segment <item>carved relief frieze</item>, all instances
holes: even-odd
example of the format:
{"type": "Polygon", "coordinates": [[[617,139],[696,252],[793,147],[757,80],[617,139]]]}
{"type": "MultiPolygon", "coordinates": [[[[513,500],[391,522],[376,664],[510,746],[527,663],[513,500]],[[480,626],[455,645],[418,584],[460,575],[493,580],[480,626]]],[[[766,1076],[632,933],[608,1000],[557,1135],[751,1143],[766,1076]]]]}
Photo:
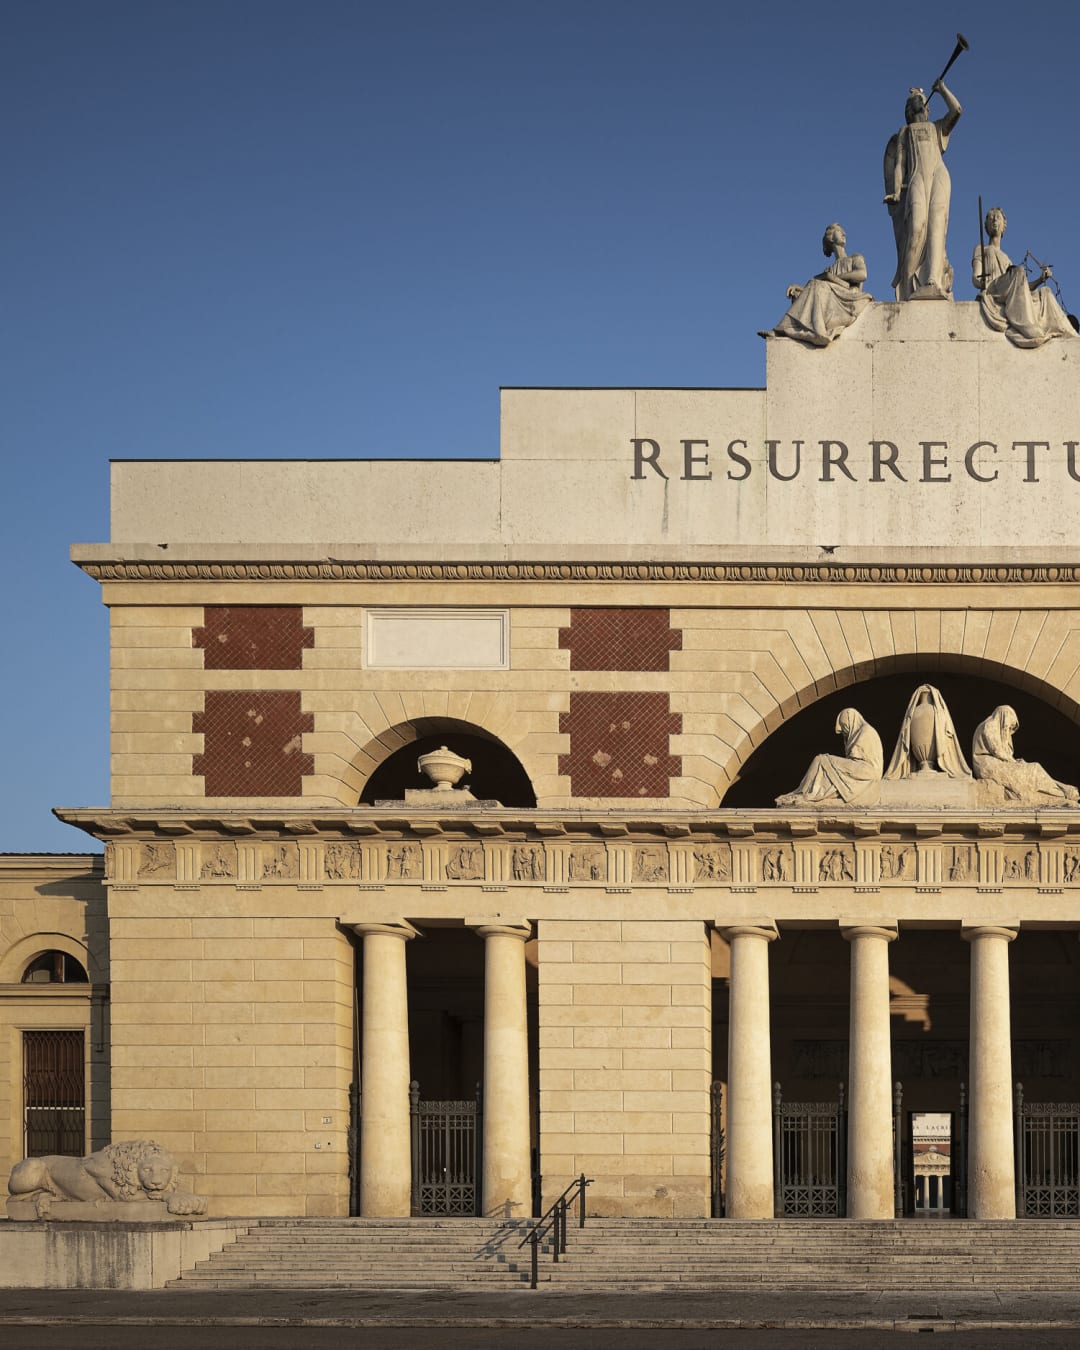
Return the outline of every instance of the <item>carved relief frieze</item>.
{"type": "Polygon", "coordinates": [[[360,880],[363,876],[360,844],[353,842],[344,841],[327,843],[323,857],[323,872],[325,879],[333,881],[345,881],[360,880]]]}
{"type": "Polygon", "coordinates": [[[883,843],[878,850],[878,873],[877,880],[882,884],[893,882],[914,882],[916,877],[916,850],[913,844],[883,843]]]}
{"type": "Polygon", "coordinates": [[[732,875],[732,861],[731,846],[727,844],[708,844],[693,847],[694,872],[692,879],[699,884],[710,882],[720,884],[730,882],[732,875]]]}
{"type": "Polygon", "coordinates": [[[405,841],[388,845],[385,854],[385,876],[387,880],[418,881],[423,879],[423,853],[420,844],[405,841]]]}
{"type": "Polygon", "coordinates": [[[485,877],[484,854],[483,844],[478,843],[450,845],[444,863],[444,876],[447,880],[468,881],[482,881],[485,877]]]}
{"type": "Polygon", "coordinates": [[[606,852],[601,846],[571,848],[566,855],[566,880],[572,883],[579,882],[606,882],[606,852]]]}
{"type": "Polygon", "coordinates": [[[973,884],[978,878],[978,864],[976,848],[972,845],[954,845],[945,847],[944,854],[945,879],[949,882],[960,884],[973,884]]]}
{"type": "Polygon", "coordinates": [[[817,860],[817,883],[853,883],[855,879],[855,865],[854,850],[850,845],[820,849],[817,860]]]}
{"type": "Polygon", "coordinates": [[[667,852],[662,845],[635,847],[633,854],[633,881],[645,883],[667,883],[669,875],[667,852]]]}
{"type": "Polygon", "coordinates": [[[543,882],[546,878],[546,861],[543,845],[527,844],[514,844],[510,851],[510,880],[521,882],[543,882]]]}
{"type": "Polygon", "coordinates": [[[150,879],[164,881],[175,881],[176,871],[175,846],[170,842],[143,843],[141,849],[137,873],[139,880],[150,879]]]}
{"type": "Polygon", "coordinates": [[[1072,844],[1054,824],[1020,835],[1005,833],[993,819],[962,836],[921,823],[918,838],[844,837],[842,832],[745,830],[746,837],[725,838],[687,830],[662,836],[606,829],[607,838],[564,830],[543,840],[490,831],[423,830],[418,836],[372,832],[361,839],[299,832],[300,838],[247,837],[109,840],[106,846],[106,875],[111,884],[301,884],[307,887],[336,883],[379,885],[390,882],[540,886],[597,885],[612,887],[728,887],[740,891],[775,885],[810,892],[827,888],[940,890],[951,886],[1039,891],[1080,887],[1080,844],[1072,844]]]}
{"type": "Polygon", "coordinates": [[[758,850],[759,860],[759,869],[757,879],[764,882],[792,882],[794,878],[794,868],[793,851],[790,846],[778,845],[758,850]]]}
{"type": "Polygon", "coordinates": [[[299,862],[297,845],[292,842],[263,845],[261,879],[268,880],[295,880],[299,878],[299,862]]]}
{"type": "Polygon", "coordinates": [[[199,874],[200,880],[234,880],[237,875],[237,852],[235,844],[227,842],[204,842],[202,846],[199,874]]]}

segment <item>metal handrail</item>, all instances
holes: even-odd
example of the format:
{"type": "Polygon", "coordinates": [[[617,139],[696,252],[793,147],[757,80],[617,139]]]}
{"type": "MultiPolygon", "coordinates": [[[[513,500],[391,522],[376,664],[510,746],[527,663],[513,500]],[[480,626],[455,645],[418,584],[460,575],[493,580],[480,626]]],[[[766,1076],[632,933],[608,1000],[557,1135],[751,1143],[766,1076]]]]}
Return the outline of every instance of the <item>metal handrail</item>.
{"type": "Polygon", "coordinates": [[[553,1263],[558,1263],[561,1254],[565,1254],[567,1247],[567,1212],[572,1202],[576,1199],[578,1203],[578,1228],[584,1228],[586,1217],[586,1187],[594,1182],[582,1174],[569,1184],[518,1245],[520,1250],[528,1241],[531,1247],[530,1289],[538,1288],[538,1273],[539,1249],[542,1238],[551,1232],[553,1263]]]}

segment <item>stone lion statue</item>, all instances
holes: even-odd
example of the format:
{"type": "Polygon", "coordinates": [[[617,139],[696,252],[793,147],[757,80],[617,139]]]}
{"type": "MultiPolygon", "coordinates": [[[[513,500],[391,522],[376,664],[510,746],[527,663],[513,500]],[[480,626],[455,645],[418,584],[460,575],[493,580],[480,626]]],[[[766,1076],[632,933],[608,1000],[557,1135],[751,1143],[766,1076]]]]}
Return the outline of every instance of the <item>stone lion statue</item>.
{"type": "Polygon", "coordinates": [[[31,1202],[38,1218],[47,1218],[57,1203],[62,1207],[72,1203],[90,1204],[98,1211],[127,1202],[153,1202],[163,1204],[166,1213],[173,1216],[204,1214],[207,1207],[205,1198],[177,1189],[178,1166],[171,1154],[159,1144],[144,1140],[116,1142],[83,1158],[54,1155],[23,1159],[12,1170],[8,1187],[11,1197],[31,1202]]]}

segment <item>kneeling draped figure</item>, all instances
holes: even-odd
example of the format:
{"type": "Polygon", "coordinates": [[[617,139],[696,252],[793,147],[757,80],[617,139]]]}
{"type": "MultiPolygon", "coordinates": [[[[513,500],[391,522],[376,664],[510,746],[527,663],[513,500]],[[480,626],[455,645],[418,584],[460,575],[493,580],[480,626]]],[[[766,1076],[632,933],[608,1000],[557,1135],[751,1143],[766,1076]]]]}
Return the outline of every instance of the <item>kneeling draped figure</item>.
{"type": "Polygon", "coordinates": [[[796,807],[834,802],[842,802],[850,805],[871,806],[878,802],[883,768],[883,751],[880,737],[855,708],[845,708],[839,715],[835,728],[836,733],[844,737],[844,755],[819,754],[813,759],[797,790],[776,798],[776,804],[781,807],[796,807]]]}

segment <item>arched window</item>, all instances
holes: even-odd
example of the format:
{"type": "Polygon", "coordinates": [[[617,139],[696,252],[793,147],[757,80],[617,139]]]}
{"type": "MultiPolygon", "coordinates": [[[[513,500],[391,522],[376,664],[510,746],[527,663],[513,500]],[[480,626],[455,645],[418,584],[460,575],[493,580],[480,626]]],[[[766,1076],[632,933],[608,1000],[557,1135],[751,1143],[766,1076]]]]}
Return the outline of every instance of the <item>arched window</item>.
{"type": "Polygon", "coordinates": [[[27,966],[22,977],[22,983],[33,984],[58,983],[72,983],[85,984],[89,982],[86,970],[76,958],[58,950],[49,950],[34,958],[27,966]]]}

